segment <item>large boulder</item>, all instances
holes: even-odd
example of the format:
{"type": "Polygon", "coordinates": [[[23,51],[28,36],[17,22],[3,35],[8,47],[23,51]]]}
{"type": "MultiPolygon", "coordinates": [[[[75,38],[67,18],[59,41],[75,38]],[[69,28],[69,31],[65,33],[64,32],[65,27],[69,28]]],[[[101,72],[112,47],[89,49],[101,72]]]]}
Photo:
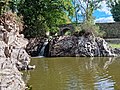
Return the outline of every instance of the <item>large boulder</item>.
{"type": "Polygon", "coordinates": [[[113,50],[116,55],[119,56],[120,56],[120,48],[114,48],[113,50]]]}
{"type": "Polygon", "coordinates": [[[85,56],[89,57],[102,56],[116,56],[116,53],[115,55],[114,51],[108,44],[105,40],[99,37],[95,37],[94,35],[88,35],[87,37],[83,35],[81,36],[77,36],[79,37],[73,36],[61,36],[57,39],[53,40],[50,46],[51,46],[50,50],[48,51],[50,51],[50,55],[53,56],[85,56]]]}
{"type": "Polygon", "coordinates": [[[53,40],[50,46],[51,46],[51,47],[49,51],[51,56],[75,56],[75,51],[77,46],[78,40],[77,42],[77,37],[71,36],[60,36],[57,40],[55,39],[53,40]]]}

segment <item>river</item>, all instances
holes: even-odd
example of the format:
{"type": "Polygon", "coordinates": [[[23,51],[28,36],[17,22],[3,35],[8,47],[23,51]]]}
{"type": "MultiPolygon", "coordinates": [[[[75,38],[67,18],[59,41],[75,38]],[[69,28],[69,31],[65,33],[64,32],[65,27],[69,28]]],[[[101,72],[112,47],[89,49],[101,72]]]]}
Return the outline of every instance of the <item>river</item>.
{"type": "Polygon", "coordinates": [[[57,58],[32,58],[31,63],[31,64],[36,65],[36,68],[33,70],[29,71],[24,74],[24,78],[28,81],[28,84],[32,86],[32,90],[120,90],[120,58],[110,57],[97,57],[93,58],[83,57],[61,57],[57,58]]]}

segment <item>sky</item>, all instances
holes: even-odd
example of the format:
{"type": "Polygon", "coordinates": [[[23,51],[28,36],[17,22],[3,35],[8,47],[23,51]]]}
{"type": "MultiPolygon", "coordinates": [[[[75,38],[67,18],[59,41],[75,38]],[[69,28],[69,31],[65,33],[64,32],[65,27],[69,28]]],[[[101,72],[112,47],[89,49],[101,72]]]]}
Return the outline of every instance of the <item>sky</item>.
{"type": "MultiPolygon", "coordinates": [[[[95,22],[98,23],[109,23],[114,22],[114,20],[110,11],[110,8],[108,8],[106,3],[105,0],[101,2],[101,8],[94,11],[93,15],[95,18],[95,22]]],[[[80,20],[80,15],[79,18],[80,20]]]]}
{"type": "Polygon", "coordinates": [[[95,22],[100,23],[107,23],[114,22],[114,20],[110,11],[110,8],[108,8],[104,0],[102,3],[101,1],[101,9],[98,9],[94,11],[93,15],[95,18],[95,22]]]}

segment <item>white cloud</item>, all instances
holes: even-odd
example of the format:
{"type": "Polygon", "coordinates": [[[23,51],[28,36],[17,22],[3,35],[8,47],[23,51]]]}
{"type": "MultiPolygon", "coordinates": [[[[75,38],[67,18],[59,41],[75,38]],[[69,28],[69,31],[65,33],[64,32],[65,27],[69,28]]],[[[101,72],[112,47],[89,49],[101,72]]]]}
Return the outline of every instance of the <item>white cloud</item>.
{"type": "Polygon", "coordinates": [[[99,4],[101,4],[101,8],[97,10],[101,11],[99,12],[104,12],[109,15],[112,15],[110,11],[111,9],[108,7],[107,6],[106,1],[103,1],[99,4]]]}
{"type": "Polygon", "coordinates": [[[82,14],[80,10],[76,13],[81,14],[82,14]]]}
{"type": "Polygon", "coordinates": [[[105,17],[96,19],[95,22],[98,23],[106,23],[115,22],[112,16],[108,17],[105,17]]]}

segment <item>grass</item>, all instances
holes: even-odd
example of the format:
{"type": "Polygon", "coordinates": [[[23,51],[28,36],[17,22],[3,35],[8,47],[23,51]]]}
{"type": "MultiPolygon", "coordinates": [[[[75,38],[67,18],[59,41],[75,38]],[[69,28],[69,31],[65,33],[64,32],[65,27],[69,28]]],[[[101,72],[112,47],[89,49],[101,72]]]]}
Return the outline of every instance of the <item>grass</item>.
{"type": "Polygon", "coordinates": [[[120,48],[120,44],[110,44],[112,43],[108,44],[113,48],[120,48]]]}

